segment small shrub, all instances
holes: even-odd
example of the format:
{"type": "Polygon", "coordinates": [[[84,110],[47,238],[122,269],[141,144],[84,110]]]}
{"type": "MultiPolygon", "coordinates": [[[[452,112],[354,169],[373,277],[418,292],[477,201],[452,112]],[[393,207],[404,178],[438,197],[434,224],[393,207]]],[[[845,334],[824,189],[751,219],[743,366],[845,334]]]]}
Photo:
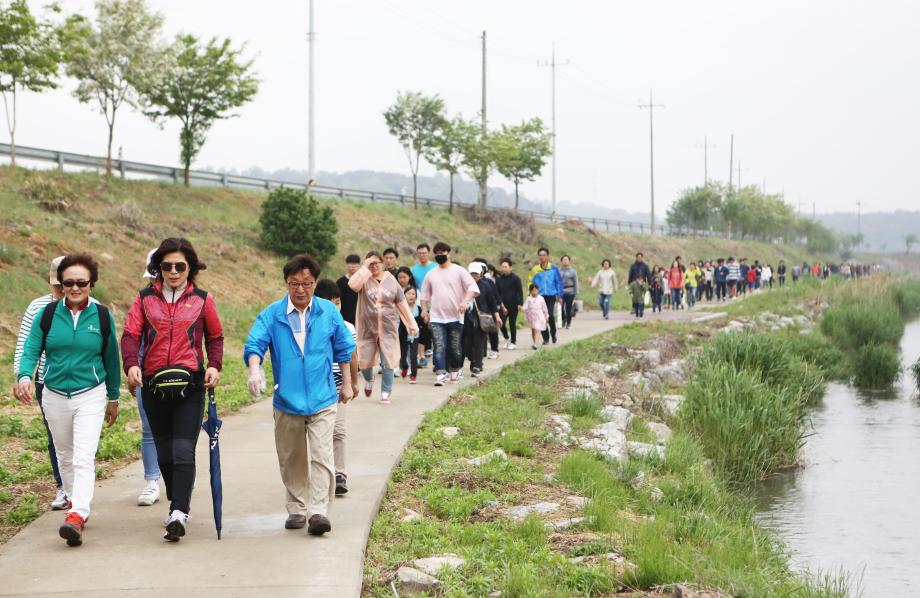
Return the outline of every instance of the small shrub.
{"type": "Polygon", "coordinates": [[[29,179],[24,187],[20,188],[20,193],[37,204],[43,209],[52,212],[65,212],[75,204],[75,195],[68,189],[53,179],[42,176],[37,176],[29,179]]]}
{"type": "Polygon", "coordinates": [[[847,301],[827,310],[821,322],[821,330],[840,347],[847,350],[856,351],[867,345],[890,344],[897,344],[903,333],[903,323],[898,310],[893,308],[891,300],[882,294],[851,301],[847,301]]]}
{"type": "Polygon", "coordinates": [[[476,206],[458,206],[457,209],[467,221],[477,224],[486,224],[491,232],[498,238],[516,240],[522,243],[534,243],[537,238],[537,227],[533,216],[513,209],[483,209],[476,206]]]}
{"type": "Polygon", "coordinates": [[[129,199],[113,207],[111,211],[111,216],[112,220],[127,227],[128,230],[132,230],[142,228],[145,222],[145,213],[142,205],[133,199],[129,199]]]}
{"type": "Polygon", "coordinates": [[[25,256],[25,252],[15,246],[4,244],[0,244],[0,263],[4,263],[10,265],[15,265],[21,262],[21,261],[25,256]]]}
{"type": "Polygon", "coordinates": [[[280,188],[271,192],[262,207],[260,240],[266,248],[283,257],[289,257],[303,252],[310,253],[324,266],[335,253],[337,247],[336,236],[338,228],[334,213],[329,206],[322,206],[312,197],[308,197],[305,191],[285,188],[280,188]]]}
{"type": "Polygon", "coordinates": [[[897,348],[890,345],[865,345],[857,354],[854,367],[855,371],[854,382],[857,386],[865,388],[885,388],[891,386],[898,378],[900,374],[900,362],[897,348]]]}

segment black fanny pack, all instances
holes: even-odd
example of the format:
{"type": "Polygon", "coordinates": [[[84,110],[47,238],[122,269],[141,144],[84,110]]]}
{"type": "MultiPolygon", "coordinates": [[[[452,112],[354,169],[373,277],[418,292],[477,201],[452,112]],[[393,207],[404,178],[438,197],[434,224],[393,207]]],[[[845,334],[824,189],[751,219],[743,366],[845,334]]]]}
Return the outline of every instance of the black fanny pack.
{"type": "Polygon", "coordinates": [[[193,375],[191,371],[182,367],[167,367],[156,371],[147,383],[148,387],[155,399],[171,402],[176,402],[185,399],[189,392],[193,382],[193,375]]]}

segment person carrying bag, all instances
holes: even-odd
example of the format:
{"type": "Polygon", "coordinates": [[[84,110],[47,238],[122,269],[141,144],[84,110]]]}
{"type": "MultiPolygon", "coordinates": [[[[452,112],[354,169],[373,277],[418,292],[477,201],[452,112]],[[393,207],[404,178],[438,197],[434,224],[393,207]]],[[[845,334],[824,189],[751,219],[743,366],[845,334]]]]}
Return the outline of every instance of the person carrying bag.
{"type": "Polygon", "coordinates": [[[204,405],[205,389],[215,388],[219,384],[223,350],[222,326],[213,296],[195,286],[195,277],[205,266],[187,239],[171,238],[163,241],[150,258],[148,270],[156,277],[150,287],[139,291],[128,313],[122,338],[122,357],[129,384],[141,388],[142,403],[154,437],[159,465],[170,504],[165,526],[164,539],[175,542],[185,535],[195,475],[195,451],[204,405]],[[138,357],[141,341],[145,347],[143,364],[138,357]],[[209,360],[205,363],[203,343],[209,360]]]}

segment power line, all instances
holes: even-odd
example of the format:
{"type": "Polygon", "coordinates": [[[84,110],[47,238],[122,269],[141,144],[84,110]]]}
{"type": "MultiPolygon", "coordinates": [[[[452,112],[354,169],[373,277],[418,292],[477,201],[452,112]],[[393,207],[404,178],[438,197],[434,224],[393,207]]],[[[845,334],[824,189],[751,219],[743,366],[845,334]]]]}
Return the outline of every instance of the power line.
{"type": "Polygon", "coordinates": [[[666,107],[662,104],[655,104],[652,96],[652,92],[650,89],[649,104],[638,104],[639,109],[648,109],[649,113],[650,135],[650,198],[651,212],[650,229],[651,235],[655,235],[655,212],[654,189],[654,144],[653,121],[653,115],[655,107],[662,108],[666,107]]]}
{"type": "Polygon", "coordinates": [[[552,111],[551,115],[552,131],[552,222],[555,222],[556,208],[556,193],[557,189],[556,176],[556,82],[556,70],[557,66],[565,66],[569,64],[568,60],[561,62],[557,62],[555,55],[555,44],[553,42],[551,58],[550,62],[539,62],[538,67],[550,67],[551,72],[552,100],[552,111]]]}

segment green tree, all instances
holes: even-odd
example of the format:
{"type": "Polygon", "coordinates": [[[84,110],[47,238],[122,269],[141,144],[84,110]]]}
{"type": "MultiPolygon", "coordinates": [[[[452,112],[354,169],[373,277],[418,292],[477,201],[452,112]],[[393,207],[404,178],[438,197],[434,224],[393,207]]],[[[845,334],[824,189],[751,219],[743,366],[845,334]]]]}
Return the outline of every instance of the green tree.
{"type": "Polygon", "coordinates": [[[260,240],[266,248],[283,257],[289,257],[304,252],[312,254],[324,267],[335,253],[337,248],[336,236],[338,231],[337,223],[333,210],[328,206],[322,206],[312,197],[308,197],[305,191],[286,188],[274,189],[263,204],[260,219],[261,229],[260,240]]]}
{"type": "Polygon", "coordinates": [[[918,238],[917,234],[913,233],[909,233],[905,235],[904,239],[906,247],[906,253],[910,253],[912,246],[918,243],[918,238]]]}
{"type": "Polygon", "coordinates": [[[437,96],[425,96],[419,92],[402,92],[398,94],[396,102],[384,112],[384,118],[390,133],[397,138],[406,153],[413,179],[413,204],[417,209],[417,179],[421,158],[434,147],[436,133],[442,126],[446,119],[444,101],[437,96]]]}
{"type": "Polygon", "coordinates": [[[454,197],[454,178],[459,172],[462,165],[463,151],[462,143],[465,135],[465,129],[471,125],[461,117],[457,116],[450,120],[445,118],[440,124],[434,135],[433,144],[425,150],[425,159],[439,170],[448,172],[450,184],[449,193],[449,213],[453,213],[454,197]]]}
{"type": "MultiPolygon", "coordinates": [[[[466,126],[461,130],[460,143],[462,150],[462,164],[466,173],[482,188],[486,187],[489,176],[494,172],[497,160],[496,141],[495,133],[483,129],[481,125],[478,121],[468,121],[466,126]]],[[[480,193],[478,200],[478,207],[487,208],[487,193],[480,193]]]]}
{"type": "Polygon", "coordinates": [[[519,208],[519,184],[524,181],[532,181],[540,175],[548,157],[551,153],[551,135],[545,128],[540,118],[534,118],[519,125],[508,126],[503,124],[500,132],[495,133],[495,166],[500,174],[515,184],[515,209],[519,208]]]}
{"type": "Polygon", "coordinates": [[[162,15],[148,11],[144,0],[96,0],[96,21],[93,25],[85,19],[73,19],[65,48],[66,73],[79,81],[73,95],[82,103],[96,103],[99,110],[105,117],[108,133],[106,161],[106,173],[111,174],[112,162],[111,157],[116,115],[124,104],[134,107],[142,107],[139,89],[152,89],[165,74],[168,64],[168,52],[158,39],[163,21],[162,15]]]}
{"type": "MultiPolygon", "coordinates": [[[[57,78],[61,57],[58,29],[50,20],[41,20],[31,13],[26,0],[14,0],[7,5],[0,4],[0,94],[3,98],[11,149],[11,164],[16,166],[16,135],[18,94],[22,91],[39,92],[57,87],[57,78]]],[[[60,9],[52,4],[51,10],[56,13],[60,9]]]]}
{"type": "Polygon", "coordinates": [[[252,100],[258,89],[258,81],[251,72],[252,62],[241,59],[242,49],[234,50],[229,39],[221,41],[213,38],[204,46],[193,35],[179,35],[171,49],[172,61],[165,76],[155,81],[152,88],[142,90],[148,109],[144,112],[150,118],[161,123],[167,118],[176,118],[181,122],[180,139],[180,159],[184,170],[183,179],[185,186],[189,186],[189,172],[191,164],[205,143],[207,134],[215,121],[236,117],[233,110],[252,100]]]}
{"type": "Polygon", "coordinates": [[[685,190],[681,196],[667,211],[667,223],[674,228],[684,226],[699,230],[707,230],[716,226],[721,221],[722,197],[717,188],[710,185],[685,190]]]}

